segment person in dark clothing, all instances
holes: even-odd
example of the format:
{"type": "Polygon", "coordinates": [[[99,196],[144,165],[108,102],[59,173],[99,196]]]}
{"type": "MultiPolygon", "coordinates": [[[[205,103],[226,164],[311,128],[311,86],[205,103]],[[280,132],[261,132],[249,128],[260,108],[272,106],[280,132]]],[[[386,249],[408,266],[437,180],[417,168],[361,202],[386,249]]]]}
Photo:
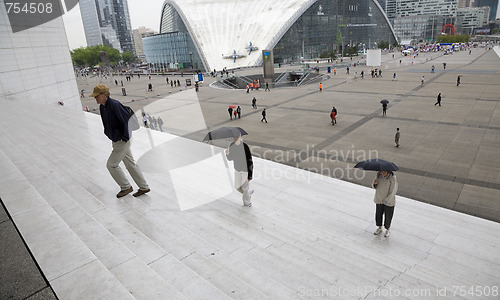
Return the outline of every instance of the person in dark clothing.
{"type": "Polygon", "coordinates": [[[336,108],[334,107],[333,107],[330,115],[332,124],[333,125],[337,124],[336,118],[338,113],[336,108]]]}
{"type": "Polygon", "coordinates": [[[261,122],[265,121],[267,124],[268,122],[266,118],[266,116],[267,112],[266,114],[266,109],[263,109],[262,113],[262,117],[261,122]]]}
{"type": "Polygon", "coordinates": [[[462,75],[458,75],[457,80],[457,86],[459,86],[461,82],[460,83],[462,75]]]}
{"type": "Polygon", "coordinates": [[[383,103],[382,105],[383,111],[383,115],[385,116],[386,115],[387,107],[387,103],[383,103]]]}
{"type": "Polygon", "coordinates": [[[237,115],[239,120],[241,117],[241,108],[239,105],[236,109],[237,115]]]}
{"type": "Polygon", "coordinates": [[[127,111],[119,101],[110,98],[109,88],[105,85],[100,84],[95,87],[90,97],[95,98],[97,103],[100,104],[100,113],[104,128],[104,133],[112,142],[113,149],[107,161],[107,167],[110,173],[113,178],[121,188],[120,192],[115,196],[118,198],[125,196],[134,190],[133,189],[119,164],[123,161],[132,178],[139,187],[139,190],[132,195],[136,197],[144,194],[150,191],[149,187],[139,167],[134,160],[131,150],[131,132],[128,124],[130,116],[127,111]]]}
{"type": "Polygon", "coordinates": [[[441,106],[441,93],[439,93],[437,97],[437,103],[436,101],[435,106],[437,105],[441,106]]]}
{"type": "Polygon", "coordinates": [[[245,207],[252,207],[251,197],[254,191],[250,189],[249,184],[253,177],[253,162],[251,152],[249,146],[245,143],[243,141],[241,136],[234,138],[234,142],[230,144],[229,148],[224,151],[228,160],[234,162],[235,178],[235,185],[236,190],[242,194],[243,203],[245,207]]]}
{"type": "Polygon", "coordinates": [[[399,145],[400,135],[400,131],[398,127],[395,135],[395,141],[396,147],[397,147],[401,146],[399,145]]]}
{"type": "Polygon", "coordinates": [[[255,109],[257,109],[256,101],[257,103],[257,101],[255,97],[253,97],[252,102],[252,107],[255,109]]]}
{"type": "Polygon", "coordinates": [[[233,109],[234,108],[230,107],[228,109],[229,116],[230,114],[230,119],[232,120],[233,113],[233,109]]]}

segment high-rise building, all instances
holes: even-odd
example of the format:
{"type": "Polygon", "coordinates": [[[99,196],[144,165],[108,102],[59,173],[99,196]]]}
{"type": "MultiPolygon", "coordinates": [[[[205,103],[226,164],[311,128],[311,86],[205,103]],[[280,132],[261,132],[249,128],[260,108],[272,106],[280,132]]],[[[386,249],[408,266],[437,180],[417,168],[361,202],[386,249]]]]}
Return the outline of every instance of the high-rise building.
{"type": "Polygon", "coordinates": [[[446,17],[451,16],[455,16],[457,10],[458,4],[458,0],[417,0],[419,1],[411,0],[386,0],[386,14],[389,19],[393,19],[397,17],[401,17],[421,15],[438,15],[446,17]]]}
{"type": "Polygon", "coordinates": [[[131,30],[131,26],[127,2],[127,0],[79,0],[81,14],[88,46],[106,44],[116,49],[120,50],[120,52],[127,51],[135,53],[131,30]]]}
{"type": "Polygon", "coordinates": [[[136,56],[141,60],[145,61],[144,48],[142,38],[156,34],[158,33],[153,30],[154,29],[146,28],[142,26],[137,29],[133,29],[132,31],[132,35],[134,43],[134,47],[136,52],[136,56]]]}

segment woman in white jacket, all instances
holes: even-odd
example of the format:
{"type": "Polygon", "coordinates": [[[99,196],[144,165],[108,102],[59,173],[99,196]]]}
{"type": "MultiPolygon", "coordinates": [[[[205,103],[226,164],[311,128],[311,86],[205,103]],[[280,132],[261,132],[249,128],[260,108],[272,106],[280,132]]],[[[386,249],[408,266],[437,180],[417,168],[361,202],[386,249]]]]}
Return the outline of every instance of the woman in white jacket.
{"type": "Polygon", "coordinates": [[[386,230],[384,237],[388,237],[390,234],[390,228],[395,206],[395,197],[398,187],[397,179],[393,172],[385,171],[377,172],[377,176],[373,182],[373,186],[376,190],[374,201],[376,204],[376,212],[375,216],[376,224],[378,227],[374,234],[377,235],[382,232],[382,223],[386,230]],[[385,214],[385,219],[383,224],[382,222],[383,216],[385,214]]]}

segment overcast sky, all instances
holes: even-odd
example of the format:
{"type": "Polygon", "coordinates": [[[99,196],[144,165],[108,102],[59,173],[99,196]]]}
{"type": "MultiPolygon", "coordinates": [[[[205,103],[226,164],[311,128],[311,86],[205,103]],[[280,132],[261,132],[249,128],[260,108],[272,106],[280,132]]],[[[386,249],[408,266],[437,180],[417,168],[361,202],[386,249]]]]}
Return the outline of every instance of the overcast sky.
{"type": "MultiPolygon", "coordinates": [[[[162,6],[164,1],[162,0],[128,0],[129,11],[130,15],[132,30],[142,26],[158,31],[159,31],[159,26],[162,6]]],[[[67,13],[63,15],[63,18],[66,29],[66,33],[68,38],[69,46],[71,50],[81,47],[86,47],[86,41],[79,5],[78,5],[67,13]]]]}

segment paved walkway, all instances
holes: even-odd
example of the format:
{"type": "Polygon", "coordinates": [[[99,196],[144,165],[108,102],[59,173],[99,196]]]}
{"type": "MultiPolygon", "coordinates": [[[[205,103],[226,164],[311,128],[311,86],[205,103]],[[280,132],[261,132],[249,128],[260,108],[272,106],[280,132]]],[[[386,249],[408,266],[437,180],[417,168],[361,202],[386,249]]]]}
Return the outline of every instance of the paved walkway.
{"type": "MultiPolygon", "coordinates": [[[[130,196],[116,200],[116,188],[104,166],[110,150],[98,117],[49,106],[25,108],[8,102],[2,108],[0,121],[3,132],[0,141],[0,197],[9,214],[0,211],[2,247],[0,296],[19,298],[51,298],[70,299],[81,297],[100,299],[243,299],[361,298],[372,299],[393,297],[411,299],[468,297],[464,289],[493,298],[498,297],[498,224],[402,197],[406,196],[498,221],[499,162],[495,154],[499,147],[498,88],[498,55],[477,48],[471,55],[460,53],[430,61],[424,54],[413,61],[384,55],[384,77],[352,80],[352,73],[362,68],[351,68],[351,77],[340,71],[324,84],[323,93],[314,86],[251,92],[215,90],[204,86],[198,94],[162,85],[164,79],[153,77],[155,93],[146,92],[147,77],[126,85],[129,96],[116,98],[152,115],[164,118],[165,130],[200,141],[208,130],[227,124],[244,127],[256,161],[254,207],[248,211],[240,207],[240,194],[233,192],[218,153],[223,149],[141,128],[135,135],[134,152],[153,190],[138,200],[130,196]],[[390,159],[400,165],[398,206],[391,238],[373,237],[373,190],[343,180],[367,184],[374,174],[352,170],[354,162],[372,156],[390,159]],[[243,118],[229,121],[226,109],[230,103],[243,107],[243,118]],[[339,109],[339,123],[332,127],[327,116],[333,104],[339,109]],[[402,128],[401,148],[395,148],[392,142],[395,127],[402,128]],[[383,98],[391,101],[387,116],[382,117],[379,100],[383,98]],[[437,91],[444,93],[443,107],[433,107],[437,91]],[[269,124],[259,122],[262,107],[267,108],[269,124]],[[259,109],[253,110],[249,104],[252,96],[257,97],[259,109]],[[462,85],[456,87],[455,78],[462,73],[462,85]],[[432,63],[438,68],[435,74],[428,73],[432,63]],[[439,68],[444,60],[448,64],[446,72],[439,68]],[[420,76],[426,76],[426,83],[420,87],[420,76]],[[390,80],[393,72],[397,72],[397,81],[390,80]]],[[[81,83],[88,91],[98,80],[88,79],[81,83]]],[[[112,94],[121,94],[120,87],[112,86],[112,94]]],[[[240,73],[251,74],[259,71],[251,68],[240,73]]],[[[87,102],[92,110],[93,100],[87,102]]]]}
{"type": "MultiPolygon", "coordinates": [[[[469,55],[467,51],[444,56],[436,53],[422,54],[415,58],[383,54],[382,78],[370,78],[367,66],[350,67],[350,75],[341,69],[323,84],[323,91],[319,93],[317,85],[254,91],[248,94],[241,90],[223,90],[206,87],[214,79],[206,77],[206,84],[194,98],[200,104],[191,102],[185,107],[183,101],[159,108],[150,103],[165,97],[176,98],[175,93],[186,88],[173,88],[165,84],[165,77],[154,77],[150,80],[145,76],[125,84],[129,96],[121,97],[121,86],[114,87],[113,79],[109,79],[112,92],[119,99],[130,104],[136,110],[141,109],[152,115],[164,114],[167,130],[200,141],[206,133],[205,127],[214,128],[230,125],[244,127],[249,133],[245,140],[250,144],[255,155],[281,163],[368,186],[372,178],[353,168],[356,161],[376,157],[393,161],[401,168],[398,174],[400,182],[399,194],[413,199],[500,222],[500,158],[497,154],[500,144],[500,108],[499,104],[500,60],[495,51],[477,48],[469,55]],[[227,106],[232,104],[242,106],[242,119],[229,121],[227,106]],[[332,105],[338,109],[338,125],[330,125],[329,115],[332,105]],[[383,116],[380,102],[383,98],[390,101],[387,116],[383,116]],[[395,148],[394,135],[398,126],[401,131],[401,147],[395,148]],[[262,108],[266,108],[268,123],[260,123],[262,108]],[[443,94],[442,107],[434,105],[438,92],[443,94]],[[258,109],[251,109],[251,98],[256,96],[258,109]],[[147,82],[153,82],[154,92],[147,92],[147,82]],[[456,78],[462,74],[460,87],[456,85],[456,78]],[[358,80],[353,79],[354,72],[358,72],[358,80]],[[425,76],[425,83],[421,85],[421,76],[425,76]],[[363,69],[366,78],[359,78],[363,69]],[[203,122],[199,121],[198,115],[203,114],[203,122]],[[432,64],[437,70],[431,74],[432,64]],[[396,72],[396,81],[391,77],[396,72]],[[443,70],[444,61],[448,66],[443,70]]],[[[89,78],[79,82],[89,92],[98,80],[89,78]]],[[[244,69],[239,75],[257,74],[261,69],[244,69]]],[[[97,107],[91,98],[84,106],[97,107]]],[[[188,77],[176,76],[182,81],[188,77]]],[[[295,67],[283,66],[282,70],[295,67]]]]}
{"type": "MultiPolygon", "coordinates": [[[[373,189],[260,158],[254,157],[253,208],[242,207],[241,195],[231,187],[232,166],[224,163],[221,148],[169,134],[143,128],[134,132],[132,150],[151,188],[151,192],[138,198],[128,195],[118,200],[115,196],[118,188],[105,167],[111,148],[110,142],[103,134],[99,115],[75,111],[56,105],[27,106],[6,100],[0,111],[0,126],[3,130],[0,146],[0,197],[46,280],[37,278],[38,285],[29,283],[31,294],[16,294],[13,266],[1,264],[1,274],[10,280],[1,281],[0,292],[7,297],[45,298],[53,290],[58,299],[348,299],[471,299],[497,299],[500,273],[499,236],[500,224],[398,196],[390,237],[375,236],[373,189]]],[[[186,131],[189,127],[177,128],[185,118],[175,118],[175,113],[188,107],[197,114],[196,92],[189,90],[157,101],[148,106],[148,111],[171,114],[171,118],[164,117],[170,129],[186,131]]],[[[190,131],[201,125],[193,121],[190,131]]],[[[1,243],[1,253],[8,245],[1,243]]],[[[6,263],[15,260],[7,256],[6,263]]]]}

